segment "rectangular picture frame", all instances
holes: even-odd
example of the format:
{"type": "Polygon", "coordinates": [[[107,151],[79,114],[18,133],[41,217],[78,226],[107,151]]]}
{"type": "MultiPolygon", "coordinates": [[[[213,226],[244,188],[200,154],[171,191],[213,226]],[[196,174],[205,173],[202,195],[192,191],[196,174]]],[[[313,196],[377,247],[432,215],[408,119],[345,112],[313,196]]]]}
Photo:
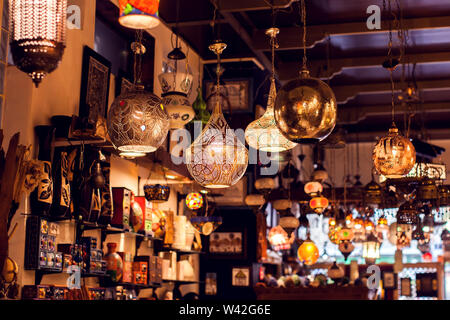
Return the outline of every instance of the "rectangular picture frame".
{"type": "Polygon", "coordinates": [[[382,273],[383,287],[385,289],[396,289],[397,287],[397,275],[393,272],[384,272],[382,273]]]}

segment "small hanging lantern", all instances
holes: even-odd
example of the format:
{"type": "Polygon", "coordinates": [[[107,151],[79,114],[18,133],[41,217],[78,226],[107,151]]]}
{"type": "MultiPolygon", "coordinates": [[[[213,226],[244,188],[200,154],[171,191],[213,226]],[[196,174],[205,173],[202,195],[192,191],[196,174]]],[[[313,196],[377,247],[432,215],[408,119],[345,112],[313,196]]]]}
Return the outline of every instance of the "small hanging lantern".
{"type": "Polygon", "coordinates": [[[366,232],[366,234],[373,233],[375,228],[374,224],[371,220],[367,219],[364,223],[364,227],[366,232]]]}
{"type": "Polygon", "coordinates": [[[315,213],[320,214],[328,207],[329,203],[328,199],[322,196],[318,196],[320,197],[315,197],[310,200],[309,205],[314,211],[315,213]]]}
{"type": "Polygon", "coordinates": [[[419,185],[417,189],[417,200],[426,201],[438,199],[438,189],[433,179],[425,179],[419,183],[419,185]]]}
{"type": "Polygon", "coordinates": [[[450,190],[447,186],[441,185],[438,188],[439,205],[442,206],[448,206],[450,203],[450,190]]]}
{"type": "Polygon", "coordinates": [[[409,247],[412,237],[412,226],[416,224],[418,219],[417,214],[417,210],[412,201],[407,201],[401,205],[397,213],[396,220],[397,218],[397,247],[401,248],[404,247],[409,247]]]}
{"type": "Polygon", "coordinates": [[[153,166],[150,170],[147,180],[147,183],[143,186],[145,197],[148,201],[158,203],[162,203],[168,201],[170,194],[170,188],[167,182],[165,172],[163,167],[157,159],[153,164],[153,166]],[[148,181],[152,176],[154,172],[156,175],[156,181],[162,179],[167,183],[164,185],[159,183],[149,184],[148,181]]]}
{"type": "Polygon", "coordinates": [[[62,58],[65,46],[66,30],[66,22],[67,0],[9,0],[9,7],[11,20],[10,45],[14,63],[19,69],[29,75],[37,88],[45,75],[55,70],[62,58]]]}
{"type": "Polygon", "coordinates": [[[374,181],[374,179],[371,180],[364,188],[363,198],[366,205],[377,205],[381,204],[382,200],[382,190],[381,186],[374,181]]]}
{"type": "Polygon", "coordinates": [[[133,29],[149,29],[154,28],[158,26],[160,22],[159,17],[159,0],[119,0],[119,5],[120,13],[119,22],[122,26],[133,29]]]}
{"type": "Polygon", "coordinates": [[[361,243],[362,242],[365,240],[366,236],[365,224],[363,219],[358,217],[359,218],[355,218],[353,227],[353,231],[354,237],[353,242],[357,243],[361,243]]]}
{"type": "MultiPolygon", "coordinates": [[[[279,250],[286,250],[290,249],[291,245],[291,238],[290,240],[287,233],[282,227],[278,225],[270,229],[268,237],[268,240],[274,250],[278,251],[279,250]]],[[[293,237],[292,240],[294,239],[293,237]]]]}
{"type": "Polygon", "coordinates": [[[432,234],[434,230],[434,224],[435,226],[434,217],[431,211],[425,215],[423,219],[423,225],[422,229],[424,233],[432,234]]]}
{"type": "Polygon", "coordinates": [[[254,207],[258,207],[262,206],[265,202],[264,196],[261,194],[250,194],[246,196],[244,201],[247,206],[254,207]]]}
{"type": "Polygon", "coordinates": [[[259,178],[255,180],[255,184],[254,185],[256,190],[257,190],[263,194],[267,194],[275,188],[276,186],[275,180],[272,178],[259,178]]]}
{"type": "Polygon", "coordinates": [[[352,229],[347,227],[342,227],[338,232],[337,237],[338,243],[339,243],[343,241],[352,241],[354,237],[354,234],[352,229]]]}
{"type": "Polygon", "coordinates": [[[367,238],[365,242],[364,240],[363,247],[363,257],[367,265],[375,264],[376,260],[380,257],[380,244],[377,238],[373,233],[370,233],[367,238]]]}
{"type": "Polygon", "coordinates": [[[348,213],[345,218],[345,223],[346,227],[351,228],[353,227],[354,223],[353,215],[352,213],[348,213]]]}
{"type": "Polygon", "coordinates": [[[287,235],[291,236],[295,230],[299,227],[300,223],[298,219],[292,214],[290,213],[284,214],[280,213],[280,216],[279,225],[289,234],[287,235]]]}
{"type": "Polygon", "coordinates": [[[354,246],[351,241],[347,240],[345,240],[340,242],[338,247],[340,252],[342,253],[345,259],[346,261],[348,257],[354,249],[354,246]]]}
{"type": "Polygon", "coordinates": [[[305,193],[312,197],[316,197],[317,196],[323,192],[323,187],[321,183],[317,181],[312,181],[305,184],[304,189],[305,193]]]}
{"type": "Polygon", "coordinates": [[[298,249],[297,253],[299,260],[303,262],[306,265],[312,265],[316,263],[319,257],[319,251],[317,247],[313,241],[312,242],[308,236],[308,239],[303,242],[298,249]]]}
{"type": "Polygon", "coordinates": [[[185,200],[186,204],[187,207],[192,210],[197,210],[202,208],[203,206],[203,197],[200,193],[194,192],[192,192],[187,195],[185,200]]]}

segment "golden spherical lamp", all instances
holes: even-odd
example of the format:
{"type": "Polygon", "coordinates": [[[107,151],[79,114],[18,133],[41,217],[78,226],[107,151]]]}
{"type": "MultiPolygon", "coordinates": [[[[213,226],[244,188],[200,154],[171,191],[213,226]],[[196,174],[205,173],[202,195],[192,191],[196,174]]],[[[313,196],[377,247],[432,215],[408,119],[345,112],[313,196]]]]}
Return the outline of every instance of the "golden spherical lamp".
{"type": "Polygon", "coordinates": [[[320,197],[315,197],[310,200],[309,205],[310,207],[315,213],[320,214],[328,207],[329,203],[328,199],[322,196],[318,196],[320,197]]]}
{"type": "Polygon", "coordinates": [[[161,99],[152,93],[137,89],[119,95],[114,101],[108,111],[107,124],[108,134],[114,147],[124,156],[134,157],[143,156],[148,153],[156,151],[163,143],[168,133],[170,121],[167,113],[161,101],[161,99]]]}
{"type": "Polygon", "coordinates": [[[291,149],[296,146],[296,143],[292,142],[285,137],[283,135],[279,130],[276,124],[274,116],[274,103],[276,96],[276,91],[275,80],[272,78],[266,111],[260,118],[250,123],[245,130],[245,138],[249,146],[255,149],[267,152],[282,152],[291,149]]]}
{"type": "Polygon", "coordinates": [[[305,184],[304,189],[305,193],[312,197],[316,197],[317,196],[323,192],[323,187],[321,183],[317,181],[312,181],[305,184]]]}
{"type": "Polygon", "coordinates": [[[275,120],[279,129],[284,136],[291,141],[298,143],[315,143],[324,139],[331,133],[335,126],[337,115],[337,104],[335,96],[330,87],[324,82],[318,79],[310,77],[308,69],[303,69],[300,74],[300,78],[292,80],[282,86],[277,95],[275,102],[275,120]]]}
{"type": "Polygon", "coordinates": [[[139,29],[141,30],[154,28],[158,26],[160,22],[159,17],[159,4],[160,0],[119,0],[119,12],[120,10],[119,22],[122,26],[133,29],[139,29]]]}
{"type": "Polygon", "coordinates": [[[319,257],[319,251],[315,243],[308,238],[308,239],[303,242],[298,249],[297,252],[298,259],[304,263],[306,265],[312,265],[316,263],[319,257]]]}
{"type": "Polygon", "coordinates": [[[185,200],[186,204],[187,207],[192,210],[197,210],[202,208],[204,202],[203,197],[200,193],[196,192],[192,192],[187,195],[185,200]]]}
{"type": "Polygon", "coordinates": [[[389,131],[388,135],[380,139],[375,146],[373,150],[373,163],[378,173],[383,175],[387,178],[393,179],[402,177],[410,172],[416,161],[416,154],[415,149],[410,140],[400,135],[397,128],[394,123],[389,131]]]}
{"type": "MultiPolygon", "coordinates": [[[[202,132],[186,150],[185,155],[187,169],[196,182],[207,188],[227,188],[237,183],[245,173],[248,165],[248,151],[244,145],[229,126],[224,117],[220,103],[220,99],[216,99],[215,107],[209,120],[202,132]]],[[[220,42],[216,42],[210,46],[210,50],[216,53],[220,61],[220,55],[227,45],[220,42]]],[[[218,80],[216,92],[220,92],[220,81],[218,80]]],[[[220,70],[220,62],[218,67],[218,71],[220,70]]],[[[219,79],[220,72],[218,72],[219,79]]]]}

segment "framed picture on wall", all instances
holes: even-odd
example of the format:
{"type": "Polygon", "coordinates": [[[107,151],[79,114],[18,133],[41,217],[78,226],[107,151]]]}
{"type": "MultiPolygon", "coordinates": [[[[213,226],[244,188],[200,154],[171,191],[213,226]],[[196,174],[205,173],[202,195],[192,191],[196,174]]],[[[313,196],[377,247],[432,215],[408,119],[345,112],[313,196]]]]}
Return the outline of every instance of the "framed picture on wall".
{"type": "Polygon", "coordinates": [[[109,90],[111,67],[111,62],[87,46],[85,46],[83,52],[82,76],[81,83],[79,114],[81,120],[84,128],[89,129],[94,128],[99,117],[107,118],[109,90]]]}
{"type": "Polygon", "coordinates": [[[401,287],[401,295],[404,296],[411,297],[412,295],[411,283],[411,279],[409,278],[402,278],[400,283],[401,287]]]}
{"type": "MultiPolygon", "coordinates": [[[[253,112],[252,90],[252,79],[234,79],[232,80],[224,80],[221,86],[220,96],[222,109],[223,113],[246,113],[253,112]]],[[[207,103],[207,108],[209,112],[212,112],[217,100],[216,89],[216,81],[208,80],[204,80],[205,94],[205,100],[207,103]]]]}
{"type": "Polygon", "coordinates": [[[250,268],[248,267],[240,267],[238,268],[232,268],[232,286],[247,287],[251,286],[250,285],[250,268]]]}
{"type": "Polygon", "coordinates": [[[435,273],[417,273],[416,276],[416,293],[417,297],[438,297],[438,284],[437,273],[433,272],[435,273]]]}
{"type": "Polygon", "coordinates": [[[237,255],[242,254],[243,250],[243,236],[242,232],[213,232],[210,236],[209,248],[209,252],[213,254],[218,254],[237,255]]]}
{"type": "Polygon", "coordinates": [[[205,286],[205,294],[208,295],[216,295],[217,293],[217,273],[206,273],[205,286]]]}
{"type": "Polygon", "coordinates": [[[385,289],[396,289],[397,287],[397,276],[395,273],[391,272],[384,272],[382,273],[383,287],[385,289]]]}

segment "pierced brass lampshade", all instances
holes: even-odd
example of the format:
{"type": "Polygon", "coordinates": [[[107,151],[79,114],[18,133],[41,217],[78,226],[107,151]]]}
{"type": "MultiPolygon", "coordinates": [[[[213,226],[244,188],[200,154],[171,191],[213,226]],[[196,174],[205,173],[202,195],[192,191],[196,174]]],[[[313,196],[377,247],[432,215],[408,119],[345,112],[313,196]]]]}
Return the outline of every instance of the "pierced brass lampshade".
{"type": "Polygon", "coordinates": [[[393,122],[388,134],[388,135],[380,139],[373,149],[373,163],[378,173],[390,178],[399,178],[409,173],[415,164],[416,158],[416,154],[415,149],[410,140],[400,135],[397,128],[393,122]]]}
{"type": "Polygon", "coordinates": [[[330,87],[324,82],[315,78],[311,78],[307,69],[303,69],[299,79],[291,80],[280,89],[277,95],[275,103],[275,120],[278,127],[282,134],[291,141],[299,143],[315,143],[323,140],[331,133],[335,126],[337,115],[337,104],[335,96],[330,87]]]}
{"type": "Polygon", "coordinates": [[[151,93],[140,90],[136,90],[119,95],[112,104],[109,110],[107,120],[107,125],[108,133],[114,146],[120,151],[122,156],[145,156],[146,153],[154,152],[164,141],[168,132],[170,120],[160,98],[151,93]]]}
{"type": "MultiPolygon", "coordinates": [[[[197,183],[208,188],[227,188],[237,183],[245,173],[248,163],[248,151],[244,145],[237,137],[226,121],[223,115],[219,99],[217,99],[216,104],[210,119],[206,125],[202,132],[185,152],[186,164],[188,170],[197,183]]],[[[220,55],[227,45],[221,42],[216,42],[210,46],[210,50],[216,53],[219,61],[218,70],[220,67],[220,55]]]]}
{"type": "Polygon", "coordinates": [[[292,149],[296,144],[285,138],[276,125],[274,115],[274,105],[276,94],[275,80],[272,78],[266,111],[260,118],[250,123],[245,130],[245,138],[250,147],[259,150],[267,152],[280,152],[292,149]]]}
{"type": "Polygon", "coordinates": [[[19,69],[29,75],[37,88],[45,75],[55,70],[62,58],[65,46],[66,30],[66,22],[67,0],[9,0],[9,14],[11,18],[11,33],[10,45],[14,63],[19,69]]]}

